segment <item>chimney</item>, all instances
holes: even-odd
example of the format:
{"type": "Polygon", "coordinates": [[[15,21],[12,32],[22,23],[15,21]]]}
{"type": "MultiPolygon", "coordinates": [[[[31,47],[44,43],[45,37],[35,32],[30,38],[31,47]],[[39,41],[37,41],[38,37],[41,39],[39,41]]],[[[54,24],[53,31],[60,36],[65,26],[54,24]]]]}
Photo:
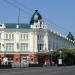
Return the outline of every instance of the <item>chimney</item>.
{"type": "Polygon", "coordinates": [[[19,27],[19,25],[16,25],[17,30],[19,27]]]}

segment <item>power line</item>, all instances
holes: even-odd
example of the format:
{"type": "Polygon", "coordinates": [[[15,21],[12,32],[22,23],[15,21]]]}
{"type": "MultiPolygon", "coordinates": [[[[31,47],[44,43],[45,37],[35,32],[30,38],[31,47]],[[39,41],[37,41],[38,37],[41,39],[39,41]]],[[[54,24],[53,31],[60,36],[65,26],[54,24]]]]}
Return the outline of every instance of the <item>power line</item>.
{"type": "MultiPolygon", "coordinates": [[[[67,32],[71,32],[69,30],[62,27],[56,24],[51,20],[48,20],[47,18],[43,18],[45,19],[46,22],[47,20],[47,23],[52,22],[52,24],[47,24],[53,26],[62,30],[61,31],[65,32],[63,33],[67,32]]],[[[72,33],[73,33],[73,32],[72,31],[72,33]]]]}
{"type": "MultiPolygon", "coordinates": [[[[62,28],[58,26],[58,25],[54,23],[50,20],[49,19],[49,22],[47,18],[44,18],[46,22],[47,22],[49,27],[51,27],[49,26],[57,28],[62,29],[62,28]],[[50,21],[51,23],[52,24],[49,23],[50,21]]],[[[63,32],[65,32],[64,30],[63,32]]]]}
{"type": "Polygon", "coordinates": [[[25,5],[24,5],[18,1],[16,0],[11,0],[15,2],[22,7],[30,11],[31,13],[32,9],[28,7],[25,5]]]}
{"type": "MultiPolygon", "coordinates": [[[[30,12],[31,9],[23,5],[23,4],[16,0],[12,0],[15,2],[19,5],[29,10],[30,12]]],[[[65,29],[55,24],[52,24],[59,27],[60,28],[65,29]]],[[[12,3],[12,6],[13,5],[18,8],[19,8],[19,7],[15,5],[12,3]]],[[[12,2],[10,2],[6,0],[4,1],[6,1],[10,3],[12,2]]],[[[25,12],[27,11],[24,11],[24,8],[23,11],[25,12]]],[[[28,13],[30,14],[29,11],[28,13]]],[[[45,20],[47,20],[46,18],[45,20]]],[[[21,7],[21,9],[22,9],[22,8],[21,7]]]]}
{"type": "MultiPolygon", "coordinates": [[[[19,8],[24,12],[28,14],[32,14],[31,13],[24,10],[25,9],[30,10],[28,11],[32,11],[33,10],[28,7],[24,5],[18,1],[16,0],[11,0],[14,2],[22,7],[22,8],[19,7],[13,3],[12,3],[7,0],[3,0],[15,7],[19,9],[19,8]],[[23,8],[24,8],[24,9],[23,10],[23,8]]],[[[68,31],[68,32],[70,31],[54,23],[53,21],[49,20],[50,21],[54,24],[52,25],[59,28],[61,28],[62,31],[64,32],[68,31]],[[62,30],[62,29],[63,29],[64,30],[62,30]]],[[[48,22],[49,23],[47,18],[43,18],[48,22]]],[[[52,24],[47,24],[50,25],[52,24]]]]}
{"type": "Polygon", "coordinates": [[[20,7],[19,9],[18,20],[18,24],[19,26],[20,18],[20,7]]]}
{"type": "Polygon", "coordinates": [[[14,7],[19,9],[20,7],[20,10],[27,14],[31,14],[30,13],[26,11],[22,8],[11,2],[7,0],[4,0],[5,2],[13,6],[14,7]]]}

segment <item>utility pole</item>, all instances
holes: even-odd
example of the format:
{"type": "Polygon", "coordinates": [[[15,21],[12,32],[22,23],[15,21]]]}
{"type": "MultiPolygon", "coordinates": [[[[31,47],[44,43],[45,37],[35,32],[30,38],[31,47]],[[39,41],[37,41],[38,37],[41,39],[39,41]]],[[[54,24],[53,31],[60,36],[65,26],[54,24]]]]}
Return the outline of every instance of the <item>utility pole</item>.
{"type": "Polygon", "coordinates": [[[19,26],[20,18],[20,9],[19,7],[18,19],[18,24],[19,26]]]}

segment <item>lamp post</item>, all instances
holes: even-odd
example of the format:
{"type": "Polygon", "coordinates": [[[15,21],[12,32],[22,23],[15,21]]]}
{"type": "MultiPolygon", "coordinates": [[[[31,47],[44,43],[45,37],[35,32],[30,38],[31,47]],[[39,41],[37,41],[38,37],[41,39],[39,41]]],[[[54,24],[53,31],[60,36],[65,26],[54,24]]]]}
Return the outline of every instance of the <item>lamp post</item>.
{"type": "Polygon", "coordinates": [[[59,54],[60,54],[60,58],[61,60],[61,55],[62,51],[60,49],[59,54]]]}
{"type": "Polygon", "coordinates": [[[60,55],[58,61],[58,65],[61,66],[62,64],[62,56],[61,58],[62,51],[60,49],[59,53],[60,55]]]}
{"type": "Polygon", "coordinates": [[[53,49],[50,49],[51,55],[51,65],[52,67],[53,58],[52,60],[52,55],[53,49]]]}

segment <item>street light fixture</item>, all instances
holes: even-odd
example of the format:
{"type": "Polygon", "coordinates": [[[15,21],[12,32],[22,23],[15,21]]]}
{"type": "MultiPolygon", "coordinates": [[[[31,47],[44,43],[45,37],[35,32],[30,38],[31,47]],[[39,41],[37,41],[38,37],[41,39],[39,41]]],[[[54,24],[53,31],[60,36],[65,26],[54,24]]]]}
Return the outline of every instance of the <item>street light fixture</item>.
{"type": "Polygon", "coordinates": [[[52,67],[53,58],[52,60],[52,55],[53,49],[50,49],[51,55],[51,65],[52,67]]]}
{"type": "Polygon", "coordinates": [[[62,51],[60,49],[59,54],[60,54],[60,58],[61,60],[61,55],[62,51]]]}
{"type": "Polygon", "coordinates": [[[60,50],[59,52],[60,56],[58,60],[58,65],[60,65],[61,67],[62,63],[62,56],[61,58],[62,51],[60,50]]]}

